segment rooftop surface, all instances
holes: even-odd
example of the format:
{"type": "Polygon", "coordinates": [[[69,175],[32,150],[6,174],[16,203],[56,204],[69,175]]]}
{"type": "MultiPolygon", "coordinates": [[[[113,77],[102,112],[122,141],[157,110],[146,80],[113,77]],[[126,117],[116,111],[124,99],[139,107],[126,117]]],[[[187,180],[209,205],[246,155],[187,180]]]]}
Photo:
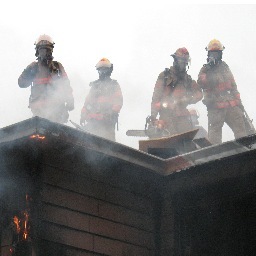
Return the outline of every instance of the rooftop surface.
{"type": "Polygon", "coordinates": [[[226,142],[218,145],[214,145],[191,152],[166,159],[161,158],[127,146],[116,142],[111,141],[71,127],[48,121],[48,120],[37,117],[34,117],[0,129],[0,145],[8,143],[14,143],[20,140],[31,140],[31,138],[39,140],[53,138],[61,142],[68,144],[72,147],[78,146],[96,152],[100,154],[143,167],[148,170],[161,175],[167,176],[176,172],[180,172],[189,168],[197,166],[227,158],[234,157],[238,155],[245,154],[256,150],[256,135],[252,135],[236,140],[226,142]]]}

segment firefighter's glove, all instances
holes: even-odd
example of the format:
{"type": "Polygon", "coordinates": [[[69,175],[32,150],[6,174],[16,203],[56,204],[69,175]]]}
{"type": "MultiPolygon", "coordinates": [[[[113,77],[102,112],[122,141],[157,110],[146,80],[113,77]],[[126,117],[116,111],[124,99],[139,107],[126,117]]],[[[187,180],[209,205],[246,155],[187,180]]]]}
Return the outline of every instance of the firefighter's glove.
{"type": "Polygon", "coordinates": [[[118,121],[118,114],[113,113],[111,114],[104,114],[104,120],[108,122],[109,123],[117,123],[118,121]]]}
{"type": "Polygon", "coordinates": [[[215,97],[211,96],[213,97],[208,97],[203,99],[202,102],[202,103],[208,107],[210,107],[210,108],[214,106],[215,104],[215,100],[216,102],[215,97]]]}
{"type": "Polygon", "coordinates": [[[25,69],[23,73],[26,78],[26,79],[33,80],[37,72],[37,65],[36,65],[33,63],[31,64],[25,69]]]}
{"type": "Polygon", "coordinates": [[[156,121],[156,116],[155,115],[151,115],[149,118],[150,121],[152,122],[156,121]]]}
{"type": "Polygon", "coordinates": [[[104,120],[110,121],[113,120],[113,115],[114,117],[113,113],[106,112],[108,113],[104,113],[104,120]]]}
{"type": "Polygon", "coordinates": [[[209,64],[204,64],[203,68],[204,66],[203,72],[206,73],[213,67],[209,64]]]}

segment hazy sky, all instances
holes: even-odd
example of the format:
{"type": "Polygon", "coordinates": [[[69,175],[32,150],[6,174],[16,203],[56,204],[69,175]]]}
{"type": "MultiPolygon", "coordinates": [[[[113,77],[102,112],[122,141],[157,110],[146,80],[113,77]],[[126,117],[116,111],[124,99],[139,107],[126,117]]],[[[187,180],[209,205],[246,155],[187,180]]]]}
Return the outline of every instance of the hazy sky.
{"type": "MultiPolygon", "coordinates": [[[[159,73],[172,65],[173,60],[170,56],[177,48],[185,47],[189,50],[192,61],[188,73],[196,80],[200,69],[205,62],[207,53],[205,47],[211,39],[216,38],[220,40],[226,48],[223,54],[223,59],[229,65],[237,83],[243,103],[249,115],[256,121],[255,101],[256,91],[256,5],[224,4],[190,4],[182,2],[178,5],[166,0],[150,1],[124,1],[120,0],[96,1],[75,0],[71,1],[41,1],[12,0],[1,3],[0,25],[1,45],[1,75],[0,79],[1,91],[0,127],[4,127],[31,117],[31,113],[28,104],[30,89],[22,89],[18,87],[17,80],[23,69],[35,59],[34,43],[40,34],[49,34],[55,42],[54,59],[62,63],[70,79],[74,93],[75,103],[75,110],[70,113],[70,119],[78,123],[80,119],[80,112],[89,89],[89,82],[98,79],[98,75],[94,65],[103,57],[107,57],[115,66],[111,77],[117,80],[121,86],[124,98],[124,105],[120,113],[119,130],[116,134],[118,142],[137,148],[139,138],[126,137],[125,132],[129,129],[143,129],[146,117],[150,114],[150,106],[154,85],[159,73]]],[[[200,102],[194,106],[200,113],[200,122],[207,129],[207,112],[205,106],[200,102]]],[[[223,141],[234,139],[232,132],[228,127],[224,127],[223,141]]]]}

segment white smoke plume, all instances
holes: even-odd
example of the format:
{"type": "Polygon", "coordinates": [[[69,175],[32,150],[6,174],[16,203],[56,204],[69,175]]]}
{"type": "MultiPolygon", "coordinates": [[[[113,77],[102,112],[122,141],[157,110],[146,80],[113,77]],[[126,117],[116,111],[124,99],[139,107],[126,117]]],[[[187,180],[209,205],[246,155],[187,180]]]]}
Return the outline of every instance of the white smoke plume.
{"type": "MultiPolygon", "coordinates": [[[[196,81],[199,70],[206,61],[207,55],[205,47],[212,38],[218,38],[226,48],[223,54],[223,60],[226,61],[234,75],[244,105],[250,117],[255,120],[254,102],[256,74],[256,63],[254,59],[256,55],[256,33],[254,27],[256,20],[255,14],[256,5],[194,5],[182,4],[174,5],[169,1],[165,0],[158,2],[139,1],[138,3],[129,2],[123,3],[114,0],[84,3],[80,0],[62,3],[46,0],[39,10],[32,0],[22,1],[16,1],[1,3],[3,11],[0,18],[1,52],[1,75],[0,79],[1,89],[1,117],[0,126],[4,127],[31,117],[28,101],[30,93],[29,89],[22,89],[18,87],[17,79],[25,67],[35,59],[34,41],[41,34],[49,34],[55,42],[54,59],[62,63],[70,79],[75,101],[75,108],[70,114],[70,119],[78,123],[80,119],[80,113],[85,97],[89,91],[89,83],[97,79],[98,75],[95,66],[101,57],[107,57],[114,65],[114,70],[111,77],[119,82],[123,92],[124,104],[119,116],[119,131],[115,133],[117,142],[137,148],[139,138],[127,137],[125,133],[129,129],[143,129],[146,117],[150,114],[150,106],[154,85],[159,73],[173,64],[171,55],[178,47],[185,47],[189,50],[192,61],[188,72],[196,81]]],[[[200,102],[194,106],[200,113],[199,123],[207,129],[207,114],[206,107],[200,102]]],[[[223,142],[234,138],[231,130],[225,126],[223,130],[223,142]]]]}

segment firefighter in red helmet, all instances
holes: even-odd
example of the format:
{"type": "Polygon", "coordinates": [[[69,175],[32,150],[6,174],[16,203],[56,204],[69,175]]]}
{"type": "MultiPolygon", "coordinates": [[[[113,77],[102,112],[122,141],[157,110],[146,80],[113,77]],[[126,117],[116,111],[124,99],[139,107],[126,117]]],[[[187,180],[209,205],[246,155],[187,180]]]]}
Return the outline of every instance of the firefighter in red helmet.
{"type": "Polygon", "coordinates": [[[212,39],[206,48],[208,54],[207,63],[201,69],[198,76],[198,83],[203,90],[204,97],[203,102],[206,105],[208,113],[208,134],[210,142],[214,144],[218,144],[222,142],[222,128],[225,123],[231,128],[236,139],[247,135],[246,132],[244,118],[244,109],[240,98],[240,94],[237,88],[237,85],[228,65],[222,60],[222,55],[224,47],[220,41],[216,39],[212,39]]]}
{"type": "Polygon", "coordinates": [[[27,66],[18,79],[18,83],[21,88],[25,88],[31,86],[31,93],[29,101],[29,106],[34,116],[37,116],[48,119],[55,122],[64,123],[68,122],[69,112],[74,109],[74,101],[72,91],[69,80],[63,66],[60,62],[54,61],[52,55],[54,46],[54,42],[50,36],[44,34],[39,36],[39,37],[35,43],[35,47],[37,60],[27,66]]]}
{"type": "Polygon", "coordinates": [[[121,88],[118,82],[110,78],[113,70],[113,64],[106,58],[102,58],[96,65],[96,70],[98,71],[99,79],[90,83],[90,90],[85,100],[84,105],[81,111],[81,115],[80,124],[84,126],[86,130],[96,135],[115,141],[115,128],[118,123],[118,116],[123,104],[123,98],[121,88]]]}
{"type": "Polygon", "coordinates": [[[159,119],[164,121],[167,129],[171,135],[182,133],[193,129],[192,122],[191,124],[190,114],[187,108],[188,105],[196,103],[202,99],[202,94],[201,90],[196,82],[192,80],[191,76],[187,74],[187,69],[190,62],[190,56],[188,50],[185,47],[177,49],[175,53],[171,55],[174,59],[173,66],[167,68],[162,72],[159,75],[154,88],[151,105],[151,119],[155,121],[159,113],[159,119]]]}

